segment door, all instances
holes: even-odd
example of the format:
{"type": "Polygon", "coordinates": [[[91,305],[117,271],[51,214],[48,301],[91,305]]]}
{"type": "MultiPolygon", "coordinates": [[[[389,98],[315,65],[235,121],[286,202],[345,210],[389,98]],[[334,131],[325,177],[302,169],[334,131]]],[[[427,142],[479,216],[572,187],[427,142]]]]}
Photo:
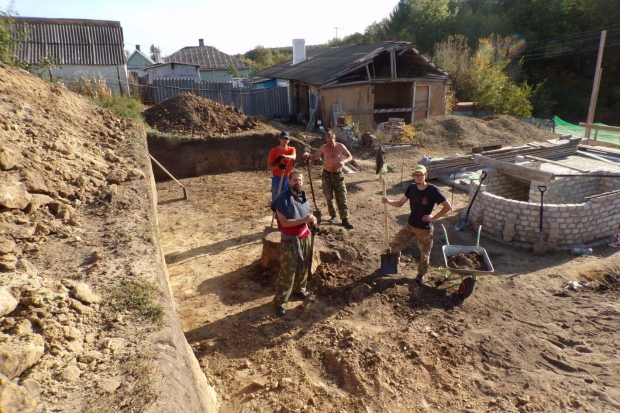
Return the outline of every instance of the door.
{"type": "Polygon", "coordinates": [[[417,86],[416,84],[414,95],[414,108],[412,116],[412,121],[416,120],[420,120],[428,118],[429,114],[430,96],[430,86],[417,86]]]}

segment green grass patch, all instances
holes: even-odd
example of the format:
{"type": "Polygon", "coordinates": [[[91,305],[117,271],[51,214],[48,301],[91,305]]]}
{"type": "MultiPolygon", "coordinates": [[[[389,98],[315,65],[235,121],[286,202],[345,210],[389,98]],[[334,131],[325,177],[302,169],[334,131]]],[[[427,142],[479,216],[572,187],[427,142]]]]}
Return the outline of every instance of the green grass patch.
{"type": "Polygon", "coordinates": [[[108,317],[112,320],[116,319],[119,314],[128,312],[140,318],[151,320],[155,324],[159,326],[163,326],[164,308],[159,302],[159,290],[156,284],[149,282],[129,281],[124,282],[120,285],[109,288],[106,302],[108,317]]]}
{"type": "Polygon", "coordinates": [[[145,123],[141,113],[146,108],[142,103],[139,97],[113,96],[111,98],[99,99],[101,98],[88,97],[89,100],[98,106],[114,112],[118,116],[140,120],[141,122],[145,123]]]}

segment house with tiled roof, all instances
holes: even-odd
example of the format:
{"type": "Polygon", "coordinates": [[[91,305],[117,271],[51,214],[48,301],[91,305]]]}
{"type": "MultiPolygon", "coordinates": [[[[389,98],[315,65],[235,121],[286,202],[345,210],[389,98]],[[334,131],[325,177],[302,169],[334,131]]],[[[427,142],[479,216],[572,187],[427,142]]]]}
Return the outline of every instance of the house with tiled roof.
{"type": "Polygon", "coordinates": [[[204,39],[199,39],[199,45],[185,47],[172,54],[162,59],[163,63],[182,63],[199,65],[200,76],[202,80],[220,82],[229,82],[233,81],[233,75],[226,72],[229,67],[234,67],[241,77],[249,77],[251,71],[251,67],[248,63],[234,57],[226,54],[211,46],[204,46],[204,39]]]}
{"type": "Polygon", "coordinates": [[[411,43],[402,41],[347,45],[314,50],[306,55],[304,39],[294,39],[293,44],[293,59],[257,72],[253,75],[265,79],[288,80],[293,111],[301,118],[320,120],[324,126],[334,124],[334,111],[342,109],[347,114],[352,115],[356,122],[365,124],[386,122],[391,118],[402,118],[407,124],[433,116],[441,116],[445,114],[448,74],[434,65],[417,51],[411,43]]]}
{"type": "Polygon", "coordinates": [[[107,86],[115,93],[128,94],[128,79],[124,48],[124,41],[122,27],[118,21],[21,17],[11,17],[12,22],[8,26],[12,35],[17,41],[11,49],[18,59],[32,65],[36,65],[44,59],[53,57],[58,65],[50,68],[41,75],[54,77],[70,86],[79,78],[84,77],[91,79],[105,79],[107,86]]]}

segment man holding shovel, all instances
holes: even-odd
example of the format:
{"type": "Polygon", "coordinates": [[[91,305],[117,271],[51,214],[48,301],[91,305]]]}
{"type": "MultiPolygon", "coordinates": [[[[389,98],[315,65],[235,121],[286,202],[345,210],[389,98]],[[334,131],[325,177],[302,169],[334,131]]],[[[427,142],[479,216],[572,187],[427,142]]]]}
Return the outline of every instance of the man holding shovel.
{"type": "Polygon", "coordinates": [[[416,237],[421,256],[418,266],[416,281],[421,282],[428,269],[433,241],[433,223],[445,215],[452,209],[450,204],[442,193],[439,188],[426,182],[427,174],[426,166],[418,165],[412,170],[414,182],[408,186],[402,199],[395,201],[383,196],[382,203],[399,208],[409,201],[411,211],[406,226],[400,230],[391,243],[391,253],[400,253],[416,237]],[[437,214],[432,215],[435,205],[441,205],[442,209],[437,214]]]}
{"type": "Polygon", "coordinates": [[[282,131],[279,137],[279,145],[271,150],[268,156],[267,163],[268,170],[273,173],[271,187],[272,199],[272,203],[278,194],[289,187],[289,175],[293,167],[293,162],[296,157],[296,151],[294,147],[288,145],[290,138],[288,131],[282,131]]]}
{"type": "Polygon", "coordinates": [[[305,193],[301,190],[303,182],[303,174],[297,170],[292,170],[289,175],[290,187],[280,193],[272,203],[271,208],[275,211],[281,230],[281,250],[280,255],[281,267],[277,277],[276,286],[276,293],[273,300],[276,314],[282,316],[286,314],[284,306],[292,293],[306,300],[310,298],[310,294],[307,290],[308,274],[308,268],[312,263],[312,245],[311,232],[309,226],[314,226],[317,222],[316,218],[310,213],[310,205],[306,198],[305,193]]]}
{"type": "Polygon", "coordinates": [[[354,228],[348,218],[347,192],[342,167],[353,159],[352,155],[344,145],[336,141],[336,136],[334,132],[329,130],[326,135],[326,142],[312,155],[306,152],[302,156],[303,159],[307,159],[311,162],[323,155],[324,163],[322,175],[322,185],[329,213],[331,218],[327,221],[331,224],[335,223],[336,217],[336,211],[333,204],[335,198],[343,227],[350,230],[354,228]]]}

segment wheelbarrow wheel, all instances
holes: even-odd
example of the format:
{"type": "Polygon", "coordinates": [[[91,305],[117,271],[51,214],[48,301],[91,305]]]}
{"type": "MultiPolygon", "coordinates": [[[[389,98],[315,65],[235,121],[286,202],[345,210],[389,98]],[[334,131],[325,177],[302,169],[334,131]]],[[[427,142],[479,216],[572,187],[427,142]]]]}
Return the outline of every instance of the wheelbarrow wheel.
{"type": "Polygon", "coordinates": [[[475,286],[475,284],[476,280],[472,277],[466,277],[462,282],[459,286],[459,287],[455,295],[461,299],[465,299],[469,297],[473,293],[475,286]]]}

